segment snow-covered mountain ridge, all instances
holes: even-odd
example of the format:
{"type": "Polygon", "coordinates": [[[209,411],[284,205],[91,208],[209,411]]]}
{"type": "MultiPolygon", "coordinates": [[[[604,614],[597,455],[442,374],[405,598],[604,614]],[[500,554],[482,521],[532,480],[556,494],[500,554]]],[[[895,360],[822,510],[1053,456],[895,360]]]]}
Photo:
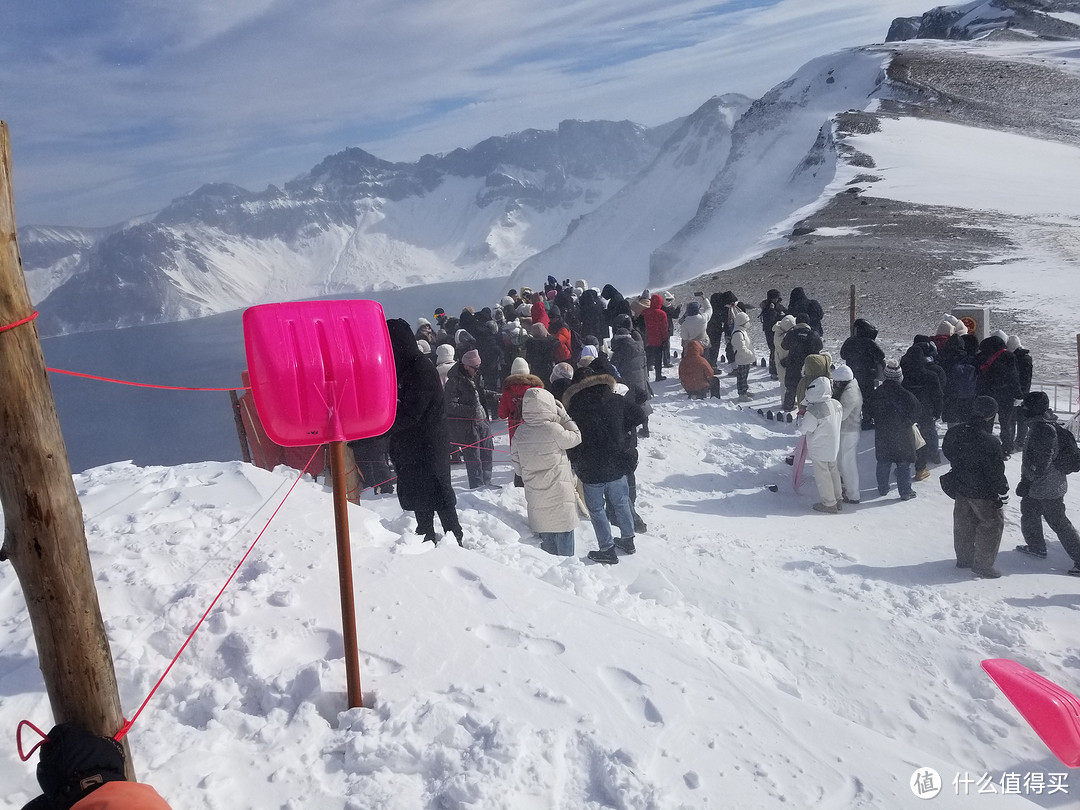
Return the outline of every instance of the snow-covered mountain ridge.
{"type": "Polygon", "coordinates": [[[1061,106],[1043,106],[1037,120],[1022,104],[971,104],[961,77],[971,75],[1005,99],[1031,91],[1016,63],[1035,69],[1039,59],[993,49],[994,43],[1080,37],[1078,0],[983,0],[894,21],[886,45],[867,46],[817,58],[756,101],[734,94],[712,98],[685,118],[652,130],[629,122],[565,122],[555,131],[528,130],[411,163],[390,163],[354,147],[333,155],[291,182],[256,193],[227,184],[209,184],[178,200],[149,220],[79,239],[70,228],[51,240],[20,230],[32,296],[39,304],[44,335],[189,319],[271,301],[392,289],[446,281],[509,277],[507,287],[541,283],[545,277],[619,278],[625,290],[663,287],[737,265],[782,243],[788,234],[779,224],[828,202],[838,165],[860,159],[843,146],[844,118],[853,112],[957,119],[984,128],[1032,129],[1036,137],[1070,138],[1079,120],[1076,59],[1041,60],[1039,86],[1053,85],[1061,106]],[[951,70],[934,72],[925,67],[939,59],[949,61],[951,70]],[[949,47],[965,40],[964,53],[949,47]]]}

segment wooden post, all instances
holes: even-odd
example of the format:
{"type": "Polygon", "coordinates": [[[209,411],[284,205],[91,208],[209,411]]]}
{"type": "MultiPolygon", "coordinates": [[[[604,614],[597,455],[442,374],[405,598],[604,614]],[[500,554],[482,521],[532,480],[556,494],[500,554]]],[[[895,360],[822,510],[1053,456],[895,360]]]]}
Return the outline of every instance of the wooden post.
{"type": "Polygon", "coordinates": [[[348,698],[349,708],[362,707],[362,700],[356,623],[348,517],[348,490],[345,466],[345,443],[341,441],[330,442],[332,484],[338,559],[340,594],[348,698]]]}
{"type": "Polygon", "coordinates": [[[234,417],[234,420],[241,449],[242,459],[245,463],[252,463],[252,458],[246,429],[243,421],[240,402],[235,390],[229,390],[229,395],[234,417]]]}
{"type": "MultiPolygon", "coordinates": [[[[94,734],[112,737],[124,723],[112,658],[99,606],[79,503],[35,322],[31,321],[0,333],[0,364],[6,380],[0,388],[0,494],[6,526],[0,560],[10,560],[22,587],[38,651],[39,661],[55,722],[75,721],[94,734]]],[[[34,314],[19,257],[11,180],[11,153],[7,125],[0,120],[0,329],[34,314]]],[[[132,762],[128,755],[128,777],[134,779],[132,762]]]]}
{"type": "Polygon", "coordinates": [[[850,316],[849,331],[849,336],[852,332],[856,318],[856,287],[853,283],[850,287],[849,312],[850,316]]]}

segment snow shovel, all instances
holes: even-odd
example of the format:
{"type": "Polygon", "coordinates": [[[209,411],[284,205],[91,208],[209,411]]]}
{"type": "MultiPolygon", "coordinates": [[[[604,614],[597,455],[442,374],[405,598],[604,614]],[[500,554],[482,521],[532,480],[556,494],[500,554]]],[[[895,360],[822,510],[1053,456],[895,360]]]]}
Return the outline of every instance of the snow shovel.
{"type": "Polygon", "coordinates": [[[1080,700],[1068,691],[1017,662],[1007,659],[988,659],[981,662],[982,667],[1063,765],[1073,768],[1080,767],[1080,700]]]}
{"type": "Polygon", "coordinates": [[[362,706],[352,575],[344,442],[381,435],[391,427],[396,416],[397,390],[395,366],[387,325],[381,305],[368,299],[267,304],[248,308],[242,318],[253,400],[268,438],[284,447],[329,443],[330,447],[348,701],[350,709],[362,706]]]}

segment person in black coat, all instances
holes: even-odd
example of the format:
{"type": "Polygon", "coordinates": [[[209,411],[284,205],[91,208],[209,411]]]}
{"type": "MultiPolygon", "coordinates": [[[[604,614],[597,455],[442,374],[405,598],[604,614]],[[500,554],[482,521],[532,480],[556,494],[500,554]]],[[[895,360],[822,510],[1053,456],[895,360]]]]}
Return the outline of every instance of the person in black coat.
{"type": "Polygon", "coordinates": [[[996,401],[989,396],[980,396],[975,399],[969,421],[949,429],[942,444],[942,451],[951,464],[947,482],[942,485],[954,500],[953,521],[954,546],[957,568],[969,568],[979,578],[996,578],[1001,575],[994,567],[1004,528],[1003,506],[1007,502],[1009,487],[1004,468],[1004,454],[1000,441],[985,429],[987,425],[992,426],[996,413],[996,401]]]}
{"type": "MultiPolygon", "coordinates": [[[[485,389],[493,391],[501,390],[504,377],[503,370],[505,366],[505,352],[498,325],[493,319],[483,323],[478,329],[476,348],[482,361],[481,370],[481,376],[485,389]]],[[[464,356],[462,352],[458,357],[464,356]]]]}
{"type": "Polygon", "coordinates": [[[549,334],[548,329],[542,324],[536,323],[529,326],[529,336],[525,346],[524,356],[532,372],[542,380],[550,379],[551,373],[557,361],[555,352],[560,344],[557,338],[549,334]]]}
{"type": "Polygon", "coordinates": [[[800,316],[805,316],[813,331],[819,336],[823,336],[823,308],[817,300],[809,297],[803,287],[795,287],[791,291],[787,308],[787,313],[794,315],[798,321],[800,316]]]}
{"type": "Polygon", "coordinates": [[[571,463],[582,484],[586,503],[598,542],[598,551],[589,552],[589,559],[610,565],[618,562],[616,548],[628,554],[634,553],[634,522],[630,504],[627,476],[636,462],[636,449],[630,446],[628,434],[644,419],[641,409],[636,403],[615,393],[616,379],[606,374],[593,374],[585,367],[575,374],[575,381],[563,395],[563,402],[569,414],[581,431],[582,443],[568,452],[571,463]],[[605,508],[605,501],[611,501],[620,531],[619,539],[614,539],[605,508]]]}
{"type": "Polygon", "coordinates": [[[1015,423],[1015,403],[1023,398],[1015,356],[1007,351],[1005,339],[997,335],[991,335],[981,342],[975,360],[978,372],[977,395],[991,396],[997,404],[997,418],[1000,428],[999,432],[1003,451],[1007,457],[1013,452],[1016,434],[1015,423]]]}
{"type": "Polygon", "coordinates": [[[892,468],[895,463],[897,488],[902,501],[910,500],[916,496],[911,487],[911,466],[917,460],[914,436],[912,429],[918,418],[920,405],[916,397],[902,386],[903,373],[897,361],[889,360],[884,371],[884,381],[864,401],[864,409],[871,410],[875,425],[875,440],[876,472],[879,495],[884,496],[889,493],[889,481],[892,468]]]}
{"type": "MultiPolygon", "coordinates": [[[[1031,391],[1033,372],[1033,361],[1029,350],[1022,345],[1018,336],[1010,335],[1006,342],[1007,350],[1014,355],[1021,390],[1025,398],[1031,391]]],[[[1015,434],[1014,449],[1023,449],[1027,429],[1025,420],[1019,410],[1015,419],[1015,434]]]]}
{"type": "Polygon", "coordinates": [[[766,342],[769,349],[769,361],[768,366],[771,378],[775,380],[779,379],[776,363],[773,327],[787,314],[787,310],[782,301],[782,293],[776,289],[769,289],[766,298],[761,303],[759,316],[765,336],[766,342]]]}
{"type": "Polygon", "coordinates": [[[394,490],[393,478],[388,462],[388,453],[389,439],[387,433],[379,436],[350,441],[347,446],[352,451],[355,463],[364,487],[372,489],[375,494],[393,494],[394,490]]]}
{"type": "Polygon", "coordinates": [[[794,409],[797,389],[802,373],[803,365],[807,357],[812,354],[819,354],[823,348],[821,337],[814,333],[809,323],[804,319],[797,322],[795,327],[790,330],[784,338],[781,345],[788,353],[783,361],[785,389],[782,404],[782,410],[790,411],[794,409]]]}
{"type": "Polygon", "coordinates": [[[596,337],[601,343],[611,334],[606,320],[604,304],[596,290],[590,288],[585,290],[581,295],[578,302],[578,308],[581,325],[581,331],[583,335],[596,337]]]}
{"type": "Polygon", "coordinates": [[[450,468],[450,446],[444,410],[443,387],[438,373],[432,363],[420,353],[408,322],[393,318],[387,322],[394,357],[398,395],[395,421],[389,431],[389,453],[397,478],[398,501],[403,510],[415,512],[417,523],[416,534],[424,534],[424,541],[437,542],[434,527],[434,514],[438,513],[444,532],[453,532],[460,546],[463,534],[456,510],[456,497],[451,483],[450,468]]]}
{"type": "Polygon", "coordinates": [[[925,347],[932,347],[931,343],[916,343],[908,349],[900,363],[903,374],[902,386],[916,396],[920,406],[917,421],[917,425],[926,444],[916,450],[915,481],[922,481],[929,477],[928,464],[940,462],[939,440],[935,421],[940,417],[943,403],[943,394],[940,377],[932,368],[932,360],[925,347]]]}
{"type": "MultiPolygon", "coordinates": [[[[867,320],[859,318],[852,324],[851,335],[841,346],[840,355],[851,369],[854,376],[864,397],[874,390],[885,363],[885,354],[876,341],[878,330],[867,320]]],[[[862,423],[863,431],[873,427],[873,419],[864,409],[862,423]]]]}
{"type": "Polygon", "coordinates": [[[728,307],[733,298],[732,292],[715,292],[708,297],[711,308],[711,314],[706,324],[706,333],[709,339],[709,345],[706,349],[706,358],[715,369],[718,365],[720,350],[726,346],[726,322],[729,314],[728,307]]]}
{"type": "MultiPolygon", "coordinates": [[[[601,297],[608,302],[605,311],[606,324],[613,332],[615,319],[622,314],[633,317],[633,312],[630,304],[626,297],[621,293],[611,284],[605,284],[601,291],[601,297]]],[[[598,338],[602,336],[597,335],[598,338]]]]}

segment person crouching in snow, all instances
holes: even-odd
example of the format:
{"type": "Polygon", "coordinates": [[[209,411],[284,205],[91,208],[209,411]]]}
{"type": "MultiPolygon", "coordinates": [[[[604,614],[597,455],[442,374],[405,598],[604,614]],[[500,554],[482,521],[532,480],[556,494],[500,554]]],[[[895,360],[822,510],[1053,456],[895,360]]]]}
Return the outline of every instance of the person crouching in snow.
{"type": "Polygon", "coordinates": [[[860,483],[857,459],[858,446],[862,428],[862,409],[863,401],[858,382],[854,378],[853,370],[848,365],[839,365],[832,371],[833,387],[833,398],[839,402],[842,410],[840,432],[840,440],[837,464],[841,479],[843,492],[842,503],[856,504],[860,503],[860,483]]]}
{"type": "Polygon", "coordinates": [[[756,361],[756,355],[747,328],[750,318],[746,313],[740,310],[736,312],[733,317],[734,328],[731,338],[731,344],[734,351],[734,357],[738,398],[741,402],[753,399],[748,388],[748,377],[750,368],[756,361]]]}
{"type": "Polygon", "coordinates": [[[832,384],[828,378],[818,377],[807,386],[805,397],[806,410],[799,422],[798,431],[806,436],[807,458],[812,462],[814,477],[822,501],[813,505],[813,510],[834,515],[842,509],[839,503],[842,490],[842,484],[837,464],[840,442],[840,433],[842,410],[841,404],[832,398],[832,384]]]}
{"type": "Polygon", "coordinates": [[[719,398],[720,379],[716,377],[712,364],[705,358],[704,348],[698,340],[691,340],[684,344],[684,353],[678,367],[679,380],[690,399],[703,399],[709,396],[719,398]]]}
{"type": "Polygon", "coordinates": [[[560,403],[544,388],[530,388],[524,392],[522,400],[522,419],[511,447],[511,460],[516,474],[524,483],[529,527],[541,537],[542,547],[552,547],[557,556],[573,556],[575,549],[574,529],[579,521],[575,480],[566,452],[582,442],[581,432],[560,403]]]}

